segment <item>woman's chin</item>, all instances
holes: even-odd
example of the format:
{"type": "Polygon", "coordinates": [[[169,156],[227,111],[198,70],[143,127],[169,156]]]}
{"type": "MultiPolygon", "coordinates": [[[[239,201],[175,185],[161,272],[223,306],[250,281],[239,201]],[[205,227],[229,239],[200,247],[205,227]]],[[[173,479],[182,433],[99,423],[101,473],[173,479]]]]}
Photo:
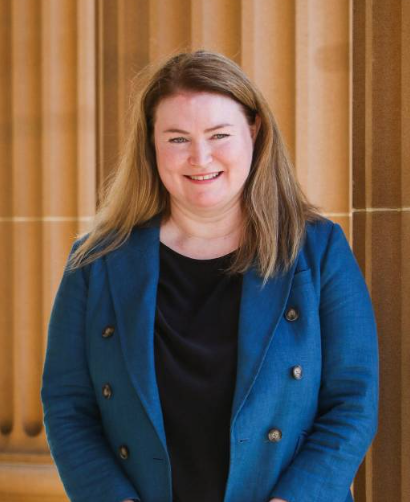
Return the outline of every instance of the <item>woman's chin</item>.
{"type": "Polygon", "coordinates": [[[200,211],[203,212],[211,212],[217,210],[218,210],[223,207],[224,207],[224,202],[225,201],[217,199],[219,200],[205,200],[197,201],[199,200],[191,201],[190,200],[189,206],[194,210],[200,211]]]}

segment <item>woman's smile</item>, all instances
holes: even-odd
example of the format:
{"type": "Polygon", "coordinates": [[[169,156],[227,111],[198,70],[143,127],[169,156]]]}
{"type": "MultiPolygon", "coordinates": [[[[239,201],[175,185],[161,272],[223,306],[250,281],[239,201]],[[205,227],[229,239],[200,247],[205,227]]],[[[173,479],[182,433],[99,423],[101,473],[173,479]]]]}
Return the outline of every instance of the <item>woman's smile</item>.
{"type": "Polygon", "coordinates": [[[217,179],[221,176],[223,172],[219,170],[219,172],[207,174],[191,175],[185,175],[188,179],[190,181],[201,184],[210,183],[216,180],[217,179]]]}

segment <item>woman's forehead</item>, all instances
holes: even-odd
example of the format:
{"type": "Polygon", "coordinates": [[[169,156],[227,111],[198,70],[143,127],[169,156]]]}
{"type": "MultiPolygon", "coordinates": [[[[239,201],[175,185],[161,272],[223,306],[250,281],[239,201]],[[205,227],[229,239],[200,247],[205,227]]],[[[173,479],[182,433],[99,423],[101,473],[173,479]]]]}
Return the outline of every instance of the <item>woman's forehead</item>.
{"type": "Polygon", "coordinates": [[[221,94],[205,92],[190,92],[184,91],[165,98],[160,101],[156,109],[155,122],[167,122],[171,121],[176,123],[193,120],[211,121],[216,120],[227,122],[244,118],[244,115],[241,106],[233,99],[227,96],[221,94]]]}

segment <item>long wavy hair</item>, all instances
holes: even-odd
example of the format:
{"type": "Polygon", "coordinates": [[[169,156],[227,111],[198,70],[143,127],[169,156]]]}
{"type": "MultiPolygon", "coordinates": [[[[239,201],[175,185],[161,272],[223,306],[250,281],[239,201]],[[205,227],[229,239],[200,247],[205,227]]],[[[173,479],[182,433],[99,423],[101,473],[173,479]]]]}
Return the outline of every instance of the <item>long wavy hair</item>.
{"type": "Polygon", "coordinates": [[[275,119],[263,95],[236,63],[219,53],[200,50],[191,52],[182,52],[156,64],[148,66],[138,73],[133,83],[130,114],[130,124],[124,148],[117,167],[107,179],[99,193],[99,205],[90,231],[70,257],[67,266],[69,270],[85,265],[119,247],[126,241],[134,227],[142,225],[160,212],[164,222],[171,216],[170,196],[159,176],[156,164],[154,133],[155,111],[160,101],[181,91],[209,92],[227,96],[240,104],[249,124],[254,124],[257,113],[262,121],[254,146],[251,168],[243,188],[241,202],[243,225],[239,246],[226,272],[230,274],[243,273],[255,263],[264,285],[268,279],[280,271],[288,270],[296,258],[304,239],[307,221],[324,219],[318,207],[308,201],[297,180],[293,166],[275,119]]]}

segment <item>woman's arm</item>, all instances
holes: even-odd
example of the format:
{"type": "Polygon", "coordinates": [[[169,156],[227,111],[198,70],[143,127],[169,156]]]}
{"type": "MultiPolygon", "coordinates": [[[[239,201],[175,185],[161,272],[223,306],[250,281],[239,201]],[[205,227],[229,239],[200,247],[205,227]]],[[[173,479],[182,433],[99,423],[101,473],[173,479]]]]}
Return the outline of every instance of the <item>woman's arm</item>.
{"type": "Polygon", "coordinates": [[[322,373],[317,415],[309,435],[299,453],[281,476],[270,497],[279,497],[292,502],[345,502],[354,476],[374,437],[377,429],[378,391],[378,347],[376,325],[371,300],[363,276],[339,224],[333,224],[326,250],[321,260],[320,322],[322,351],[322,373]]]}
{"type": "MultiPolygon", "coordinates": [[[[44,414],[44,421],[49,447],[67,494],[72,502],[88,502],[95,499],[101,502],[120,501],[130,497],[139,500],[139,496],[116,459],[105,438],[101,422],[100,415],[88,369],[85,350],[85,322],[88,287],[84,267],[69,273],[65,271],[54,302],[49,324],[48,339],[41,392],[44,414]]],[[[72,248],[70,255],[80,242],[76,241],[72,248]]]]}

